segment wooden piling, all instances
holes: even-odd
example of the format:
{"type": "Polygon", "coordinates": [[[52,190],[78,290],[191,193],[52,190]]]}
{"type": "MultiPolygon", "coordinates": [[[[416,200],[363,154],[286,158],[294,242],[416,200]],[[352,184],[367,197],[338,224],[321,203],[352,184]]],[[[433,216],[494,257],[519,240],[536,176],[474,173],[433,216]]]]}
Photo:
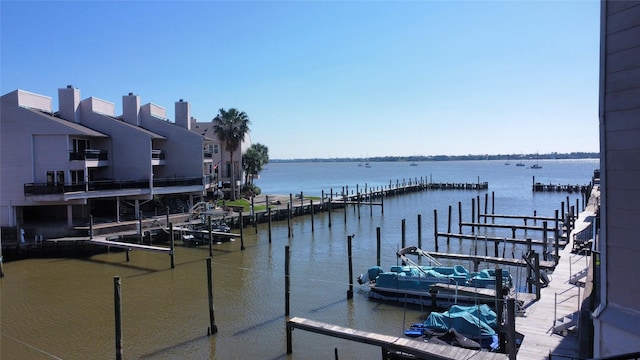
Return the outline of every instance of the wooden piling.
{"type": "Polygon", "coordinates": [[[268,223],[268,236],[269,244],[273,243],[272,242],[272,223],[271,208],[268,200],[268,196],[266,197],[267,203],[268,223]]]}
{"type": "Polygon", "coordinates": [[[115,340],[116,360],[121,360],[123,355],[123,351],[122,324],[122,314],[121,303],[122,299],[121,288],[121,280],[119,276],[114,276],[114,295],[115,329],[115,340]]]}
{"type": "Polygon", "coordinates": [[[209,313],[210,325],[207,334],[212,335],[218,332],[217,326],[215,323],[215,317],[213,295],[213,288],[212,265],[212,258],[208,257],[206,260],[207,273],[208,295],[208,301],[209,313]]]}
{"type": "Polygon", "coordinates": [[[401,222],[401,240],[402,248],[405,248],[406,246],[406,219],[402,219],[401,222]]]}
{"type": "Polygon", "coordinates": [[[212,226],[212,220],[210,214],[207,218],[208,230],[209,242],[208,240],[209,250],[209,256],[211,257],[213,256],[212,245],[213,241],[212,226]]]}
{"type": "Polygon", "coordinates": [[[171,269],[175,268],[175,250],[174,237],[173,224],[171,223],[169,224],[170,232],[170,250],[171,248],[170,255],[170,259],[171,269]]]}
{"type": "Polygon", "coordinates": [[[314,231],[314,211],[315,213],[313,199],[310,199],[310,208],[311,222],[311,226],[312,234],[314,231]]]}
{"type": "Polygon", "coordinates": [[[437,223],[438,225],[437,216],[437,209],[434,209],[434,232],[435,248],[435,252],[439,252],[438,239],[438,235],[437,237],[438,232],[438,228],[437,223]]]}
{"type": "Polygon", "coordinates": [[[379,266],[380,266],[381,262],[381,229],[380,227],[376,227],[376,238],[377,248],[376,265],[379,266]]]}
{"type": "MultiPolygon", "coordinates": [[[[488,210],[488,193],[485,193],[485,197],[484,210],[484,214],[487,214],[488,210]]],[[[485,223],[487,223],[487,217],[484,218],[485,223]]],[[[479,219],[478,220],[479,222],[479,219]]]]}
{"type": "MultiPolygon", "coordinates": [[[[472,213],[471,215],[472,223],[475,223],[475,200],[473,197],[471,200],[472,213]]],[[[471,226],[471,233],[474,234],[475,234],[475,226],[471,226]]]]}
{"type": "MultiPolygon", "coordinates": [[[[449,205],[448,210],[448,223],[447,232],[450,233],[451,233],[452,212],[452,208],[451,205],[449,205]]],[[[450,238],[451,237],[447,236],[447,248],[449,247],[450,243],[450,238]]]]}
{"type": "Polygon", "coordinates": [[[239,221],[241,246],[241,250],[245,250],[244,241],[243,230],[244,226],[243,221],[243,214],[242,210],[240,210],[239,215],[239,221]]]}
{"type": "MultiPolygon", "coordinates": [[[[89,239],[92,240],[93,238],[93,215],[90,215],[89,218],[90,218],[89,227],[89,239]]],[[[19,235],[18,238],[19,239],[20,239],[19,235]]]]}
{"type": "Polygon", "coordinates": [[[458,205],[458,211],[459,229],[459,233],[462,233],[462,204],[459,200],[458,205]]]}
{"type": "Polygon", "coordinates": [[[285,316],[290,316],[290,248],[287,244],[285,247],[285,316]]]}
{"type": "Polygon", "coordinates": [[[290,201],[287,205],[287,222],[288,234],[288,238],[291,238],[292,236],[292,227],[291,222],[292,208],[292,204],[290,201]]]}
{"type": "Polygon", "coordinates": [[[347,292],[347,299],[352,299],[353,297],[353,277],[352,256],[352,237],[350,234],[347,238],[348,244],[348,260],[349,282],[349,288],[347,292]]]}
{"type": "Polygon", "coordinates": [[[507,323],[506,321],[507,328],[507,343],[506,345],[507,349],[507,353],[509,357],[509,360],[516,360],[516,354],[517,356],[516,347],[516,342],[515,309],[515,298],[507,298],[507,323]]]}
{"type": "Polygon", "coordinates": [[[418,240],[417,238],[418,248],[422,249],[422,219],[421,214],[418,214],[417,217],[417,234],[418,240]]]}

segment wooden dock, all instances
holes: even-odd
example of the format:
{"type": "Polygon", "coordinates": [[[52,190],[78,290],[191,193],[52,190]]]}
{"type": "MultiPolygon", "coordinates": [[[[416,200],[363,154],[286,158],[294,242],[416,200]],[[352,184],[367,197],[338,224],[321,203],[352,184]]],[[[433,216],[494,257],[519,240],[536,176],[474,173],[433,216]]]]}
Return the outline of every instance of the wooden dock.
{"type": "MultiPolygon", "coordinates": [[[[554,355],[560,358],[578,358],[579,352],[579,345],[576,327],[572,325],[565,330],[558,333],[553,330],[559,323],[559,319],[567,320],[569,316],[576,317],[580,310],[584,294],[581,293],[582,286],[572,284],[570,280],[574,274],[589,271],[587,265],[587,255],[575,255],[571,253],[572,247],[570,242],[560,253],[560,260],[551,276],[552,280],[547,287],[541,288],[541,298],[526,308],[525,316],[516,318],[516,330],[524,336],[518,352],[518,360],[543,360],[550,359],[554,355]]],[[[581,213],[572,232],[578,232],[592,224],[586,220],[593,217],[596,211],[596,205],[588,205],[585,211],[581,213]]]]}
{"type": "MultiPolygon", "coordinates": [[[[508,258],[474,255],[470,255],[451,253],[447,253],[424,251],[430,256],[437,258],[443,258],[452,259],[460,261],[471,261],[475,263],[482,262],[512,266],[527,266],[526,262],[520,258],[508,258]]],[[[552,270],[556,267],[555,262],[549,261],[540,261],[540,269],[545,270],[552,270]]]]}
{"type": "Polygon", "coordinates": [[[87,243],[94,245],[125,249],[126,250],[139,250],[161,252],[170,254],[172,249],[165,247],[139,244],[123,242],[113,241],[108,240],[103,237],[94,237],[96,238],[86,240],[87,243]]]}
{"type": "Polygon", "coordinates": [[[430,343],[420,340],[415,340],[405,337],[401,337],[386,335],[349,328],[298,317],[292,317],[287,322],[287,354],[293,354],[293,348],[292,333],[293,329],[298,329],[375,346],[381,347],[383,355],[389,352],[401,352],[406,354],[410,354],[421,359],[458,359],[501,360],[508,359],[507,355],[498,353],[486,352],[470,350],[459,347],[430,343]]]}

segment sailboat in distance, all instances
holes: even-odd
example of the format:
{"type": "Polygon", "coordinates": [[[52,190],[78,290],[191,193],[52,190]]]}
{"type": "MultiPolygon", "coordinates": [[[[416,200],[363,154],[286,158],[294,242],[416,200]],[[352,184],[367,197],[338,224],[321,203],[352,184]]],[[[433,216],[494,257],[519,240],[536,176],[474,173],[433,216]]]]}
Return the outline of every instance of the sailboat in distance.
{"type": "Polygon", "coordinates": [[[538,161],[539,157],[539,155],[540,154],[536,153],[536,163],[532,165],[531,164],[531,169],[541,169],[542,167],[543,166],[539,165],[538,161]]]}

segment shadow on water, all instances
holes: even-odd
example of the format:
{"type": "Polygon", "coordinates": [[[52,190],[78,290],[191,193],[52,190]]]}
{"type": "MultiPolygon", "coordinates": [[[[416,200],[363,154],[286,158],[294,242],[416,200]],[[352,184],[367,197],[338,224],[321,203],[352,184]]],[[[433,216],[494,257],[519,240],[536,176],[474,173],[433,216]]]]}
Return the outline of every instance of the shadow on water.
{"type": "Polygon", "coordinates": [[[193,339],[187,340],[183,342],[172,345],[141,356],[140,359],[150,359],[155,358],[164,353],[169,352],[175,351],[183,347],[209,338],[210,336],[206,335],[202,335],[204,336],[197,337],[193,339]]]}
{"type": "MultiPolygon", "coordinates": [[[[282,321],[285,317],[284,315],[282,316],[278,316],[274,318],[270,319],[264,321],[241,330],[234,333],[233,336],[243,335],[244,334],[272,324],[278,321],[282,321]]],[[[341,299],[343,300],[336,301],[316,308],[309,311],[310,313],[314,313],[345,303],[348,299],[341,299]]]]}

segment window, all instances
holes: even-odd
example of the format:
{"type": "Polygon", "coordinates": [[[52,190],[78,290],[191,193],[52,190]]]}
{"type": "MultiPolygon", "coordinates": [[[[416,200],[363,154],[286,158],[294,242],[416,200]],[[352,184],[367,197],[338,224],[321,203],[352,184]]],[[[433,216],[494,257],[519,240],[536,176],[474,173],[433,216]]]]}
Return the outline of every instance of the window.
{"type": "Polygon", "coordinates": [[[53,185],[55,184],[54,171],[47,171],[46,174],[46,181],[47,185],[53,185]]]}
{"type": "Polygon", "coordinates": [[[217,144],[213,146],[213,152],[214,154],[218,154],[219,152],[219,147],[217,144]]]}
{"type": "Polygon", "coordinates": [[[84,183],[84,170],[73,170],[70,172],[71,178],[71,184],[80,184],[84,183]]]}
{"type": "Polygon", "coordinates": [[[90,149],[90,140],[82,139],[72,139],[72,142],[73,152],[80,153],[84,153],[85,150],[90,149]]]}
{"type": "Polygon", "coordinates": [[[60,185],[66,184],[65,183],[65,175],[64,171],[57,171],[56,174],[57,174],[56,183],[60,185]]]}

